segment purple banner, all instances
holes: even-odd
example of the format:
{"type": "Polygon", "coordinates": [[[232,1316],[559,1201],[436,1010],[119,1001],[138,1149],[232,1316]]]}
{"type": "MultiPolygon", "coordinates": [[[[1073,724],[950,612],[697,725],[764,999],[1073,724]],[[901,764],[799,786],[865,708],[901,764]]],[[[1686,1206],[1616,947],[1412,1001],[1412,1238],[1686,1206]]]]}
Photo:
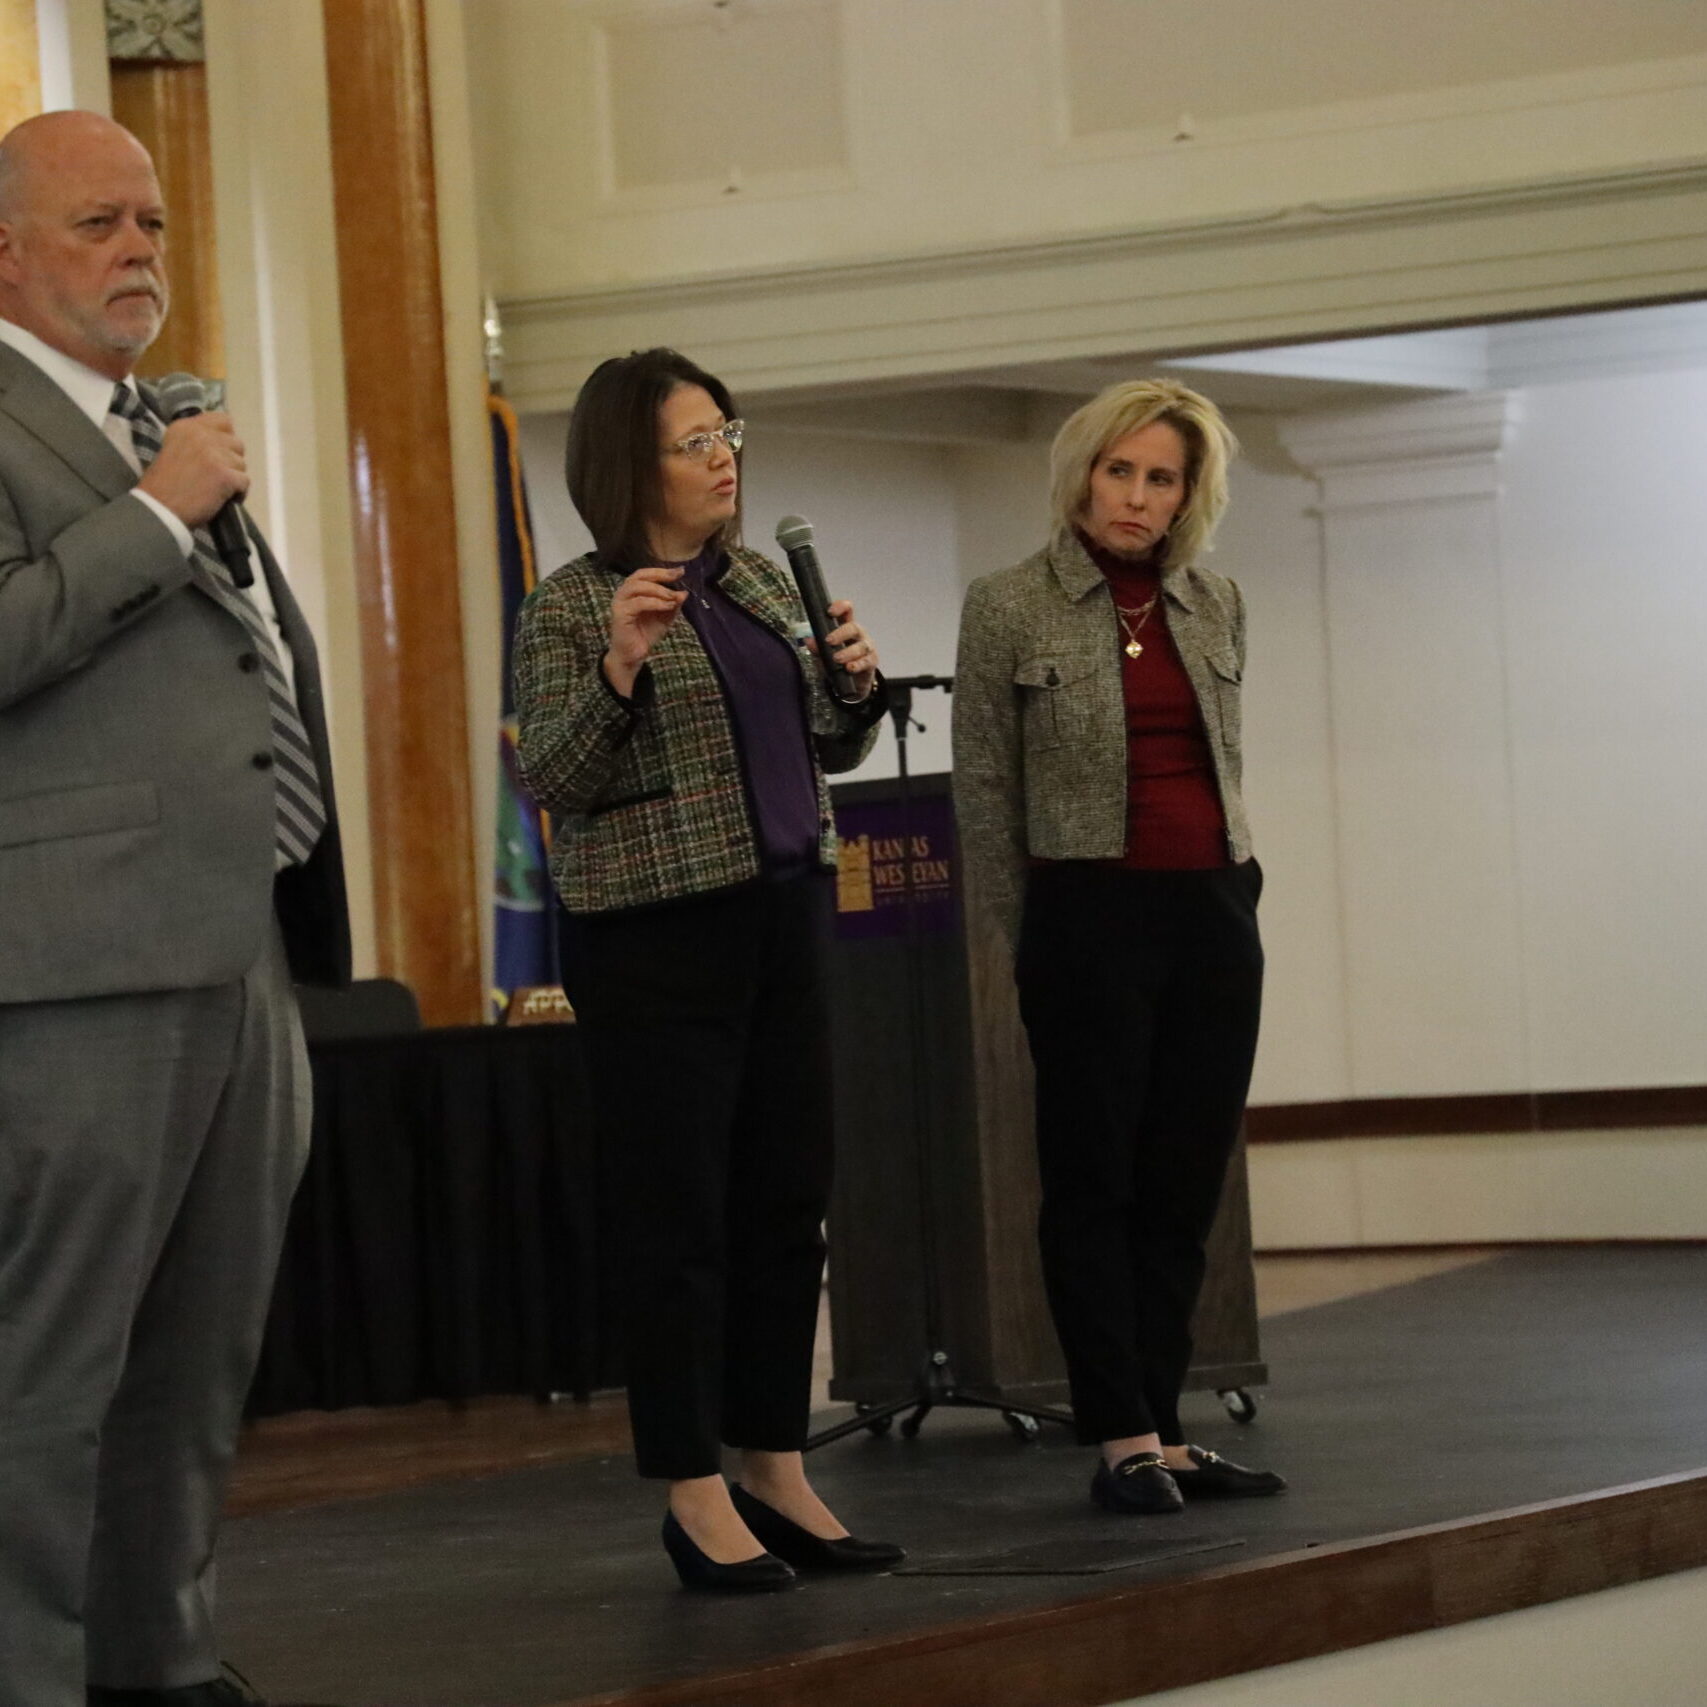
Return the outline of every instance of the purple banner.
{"type": "Polygon", "coordinates": [[[896,800],[839,804],[836,809],[839,844],[836,935],[850,941],[907,934],[907,890],[910,877],[918,931],[929,936],[956,929],[959,882],[958,857],[951,800],[945,795],[915,796],[904,827],[902,805],[896,800]]]}

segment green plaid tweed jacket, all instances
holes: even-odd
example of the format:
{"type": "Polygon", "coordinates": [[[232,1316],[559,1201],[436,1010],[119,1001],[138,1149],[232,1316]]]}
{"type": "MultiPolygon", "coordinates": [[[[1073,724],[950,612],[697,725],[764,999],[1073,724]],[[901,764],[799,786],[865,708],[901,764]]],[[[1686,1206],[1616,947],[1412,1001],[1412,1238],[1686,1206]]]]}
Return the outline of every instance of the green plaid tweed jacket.
{"type": "MultiPolygon", "coordinates": [[[[720,681],[690,623],[678,619],[655,643],[629,701],[619,698],[602,674],[612,597],[623,576],[588,554],[565,565],[535,587],[519,612],[513,655],[520,769],[527,788],[553,819],[552,874],[565,908],[574,913],[605,913],[728,888],[759,878],[760,858],[733,729],[720,681]]],[[[834,870],[838,845],[825,774],[855,768],[874,744],[884,704],[881,685],[861,707],[846,708],[829,695],[816,659],[795,642],[806,621],[789,574],[758,552],[735,547],[719,585],[726,595],[793,646],[799,663],[819,797],[821,863],[834,870]]]]}
{"type": "MultiPolygon", "coordinates": [[[[1027,860],[1103,860],[1123,857],[1127,831],[1127,734],[1120,665],[1120,631],[1107,581],[1069,530],[1024,562],[973,581],[963,607],[953,699],[953,786],[965,873],[974,904],[991,912],[1011,942],[1017,939],[1027,860]]],[[[1250,857],[1250,835],[1242,800],[1241,685],[1246,647],[1243,597],[1234,581],[1196,567],[1170,565],[1161,577],[1166,619],[1199,703],[1218,781],[1232,862],[1250,857]]]]}

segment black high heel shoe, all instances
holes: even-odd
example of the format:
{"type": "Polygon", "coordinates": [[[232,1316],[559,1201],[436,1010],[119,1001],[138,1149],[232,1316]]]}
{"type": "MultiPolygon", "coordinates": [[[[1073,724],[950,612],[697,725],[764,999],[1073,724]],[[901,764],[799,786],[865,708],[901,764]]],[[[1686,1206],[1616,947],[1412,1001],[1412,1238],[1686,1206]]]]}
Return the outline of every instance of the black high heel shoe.
{"type": "Polygon", "coordinates": [[[671,1511],[663,1520],[662,1541],[684,1588],[725,1593],[769,1592],[797,1586],[798,1579],[793,1569],[780,1558],[767,1551],[752,1559],[727,1564],[714,1561],[699,1548],[671,1511]]]}
{"type": "Polygon", "coordinates": [[[817,1537],[737,1484],[731,1486],[731,1497],[738,1515],[770,1553],[800,1569],[833,1572],[881,1572],[905,1561],[905,1549],[891,1543],[863,1541],[851,1536],[832,1539],[817,1537]]]}

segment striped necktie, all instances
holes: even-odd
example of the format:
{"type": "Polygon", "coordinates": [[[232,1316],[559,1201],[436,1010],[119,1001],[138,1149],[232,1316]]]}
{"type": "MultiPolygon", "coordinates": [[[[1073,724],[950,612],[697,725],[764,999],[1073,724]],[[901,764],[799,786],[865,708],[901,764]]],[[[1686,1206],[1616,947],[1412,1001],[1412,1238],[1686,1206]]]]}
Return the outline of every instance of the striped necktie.
{"type": "MultiPolygon", "coordinates": [[[[276,845],[284,863],[301,864],[307,860],[325,827],[326,815],[315,758],[289,684],[261,612],[252,599],[234,585],[205,527],[194,530],[194,562],[198,583],[243,624],[257,653],[268,691],[272,744],[272,769],[275,782],[276,845]]],[[[147,470],[163,444],[163,429],[136,392],[122,382],[115,387],[111,411],[128,420],[133,444],[142,469],[147,470]]]]}

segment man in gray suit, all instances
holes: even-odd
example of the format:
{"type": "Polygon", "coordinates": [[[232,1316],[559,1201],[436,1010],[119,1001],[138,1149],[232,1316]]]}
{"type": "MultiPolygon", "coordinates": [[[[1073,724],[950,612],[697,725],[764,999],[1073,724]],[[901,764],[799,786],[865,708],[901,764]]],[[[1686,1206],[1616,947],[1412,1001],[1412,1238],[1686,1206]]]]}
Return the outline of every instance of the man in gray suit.
{"type": "Polygon", "coordinates": [[[26,121],[0,140],[0,1707],[214,1707],[239,1693],[221,1679],[210,1619],[215,1527],[289,1207],[306,1148],[311,1094],[291,979],[341,983],[348,975],[348,935],[320,685],[310,632],[264,542],[249,530],[259,569],[247,591],[221,560],[205,527],[248,483],[241,444],[222,413],[165,423],[129,373],[165,315],[164,214],[150,157],[126,130],[91,113],[57,113],[26,121]]]}

